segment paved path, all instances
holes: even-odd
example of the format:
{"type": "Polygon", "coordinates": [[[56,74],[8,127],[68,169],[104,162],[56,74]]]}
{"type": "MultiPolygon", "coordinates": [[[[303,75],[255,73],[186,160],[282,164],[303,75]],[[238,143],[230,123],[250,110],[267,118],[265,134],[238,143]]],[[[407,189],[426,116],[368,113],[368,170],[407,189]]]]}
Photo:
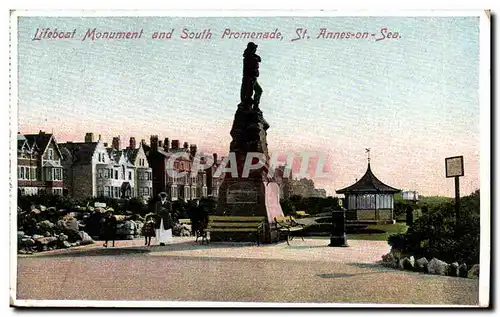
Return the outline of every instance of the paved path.
{"type": "Polygon", "coordinates": [[[246,244],[231,244],[213,243],[209,247],[196,244],[189,238],[177,238],[174,244],[160,247],[140,247],[142,241],[120,241],[117,248],[104,248],[98,245],[84,247],[68,251],[58,251],[35,256],[18,256],[17,299],[74,300],[107,300],[202,301],[313,303],[358,303],[478,305],[478,280],[426,275],[388,269],[375,264],[388,249],[386,242],[353,240],[349,242],[351,248],[330,248],[325,246],[329,240],[319,239],[294,240],[289,247],[284,243],[259,247],[246,244]]]}

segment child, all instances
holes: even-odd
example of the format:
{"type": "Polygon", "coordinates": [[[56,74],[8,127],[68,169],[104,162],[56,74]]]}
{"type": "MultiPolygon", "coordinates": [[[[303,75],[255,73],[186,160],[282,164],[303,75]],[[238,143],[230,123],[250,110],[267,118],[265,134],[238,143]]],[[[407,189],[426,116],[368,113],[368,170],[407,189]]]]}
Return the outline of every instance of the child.
{"type": "Polygon", "coordinates": [[[150,246],[151,242],[151,238],[155,236],[155,223],[154,219],[152,215],[148,215],[147,217],[146,215],[146,220],[143,227],[142,228],[142,234],[145,238],[145,245],[150,246]]]}

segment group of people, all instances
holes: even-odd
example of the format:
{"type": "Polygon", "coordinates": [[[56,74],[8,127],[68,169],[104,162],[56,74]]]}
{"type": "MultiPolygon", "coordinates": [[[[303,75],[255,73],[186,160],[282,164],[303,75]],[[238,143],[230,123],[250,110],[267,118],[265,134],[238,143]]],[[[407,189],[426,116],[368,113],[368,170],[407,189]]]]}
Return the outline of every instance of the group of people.
{"type": "MultiPolygon", "coordinates": [[[[155,199],[150,207],[152,212],[145,217],[145,221],[141,233],[145,240],[144,242],[146,246],[150,246],[153,237],[160,246],[165,245],[173,236],[172,232],[174,225],[178,220],[179,216],[179,211],[173,211],[172,204],[168,199],[166,193],[160,193],[155,199]]],[[[208,222],[208,209],[201,205],[199,201],[193,201],[187,210],[187,215],[191,221],[191,230],[193,235],[202,236],[204,230],[208,222]]],[[[109,210],[101,220],[103,234],[105,242],[103,246],[107,247],[110,242],[114,248],[115,244],[117,225],[117,219],[109,210]]]]}
{"type": "MultiPolygon", "coordinates": [[[[147,215],[142,230],[142,234],[145,239],[145,245],[150,246],[152,238],[155,237],[157,242],[160,246],[165,245],[168,240],[172,238],[172,230],[179,217],[179,211],[174,211],[172,207],[172,203],[168,200],[166,194],[160,193],[157,200],[153,206],[155,212],[147,215]]],[[[208,222],[208,210],[202,206],[198,200],[192,202],[187,211],[187,215],[191,221],[191,230],[193,235],[201,236],[204,229],[208,222]]]]}

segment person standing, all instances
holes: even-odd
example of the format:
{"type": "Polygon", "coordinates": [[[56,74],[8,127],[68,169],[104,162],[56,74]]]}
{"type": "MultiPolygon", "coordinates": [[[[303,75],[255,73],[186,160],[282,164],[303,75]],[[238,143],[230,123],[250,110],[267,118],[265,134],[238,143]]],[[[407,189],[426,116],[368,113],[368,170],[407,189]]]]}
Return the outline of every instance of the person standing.
{"type": "Polygon", "coordinates": [[[156,218],[155,225],[155,235],[157,242],[160,246],[164,246],[168,240],[172,238],[172,232],[173,224],[171,212],[168,211],[167,208],[161,208],[156,218]]]}
{"type": "Polygon", "coordinates": [[[146,246],[150,246],[151,242],[151,238],[155,236],[155,222],[153,216],[154,215],[148,215],[147,217],[146,215],[146,220],[143,227],[142,228],[142,234],[145,238],[145,244],[146,246]]]}
{"type": "Polygon", "coordinates": [[[111,211],[107,211],[105,219],[104,217],[104,228],[105,242],[103,246],[106,247],[108,246],[108,241],[112,241],[112,246],[115,247],[115,242],[117,226],[117,220],[115,216],[113,215],[111,211]]]}
{"type": "Polygon", "coordinates": [[[156,207],[157,213],[155,220],[155,236],[158,244],[161,246],[165,245],[166,243],[172,236],[173,221],[172,214],[172,206],[171,202],[167,200],[167,196],[166,193],[160,193],[158,196],[159,200],[156,207]]]}

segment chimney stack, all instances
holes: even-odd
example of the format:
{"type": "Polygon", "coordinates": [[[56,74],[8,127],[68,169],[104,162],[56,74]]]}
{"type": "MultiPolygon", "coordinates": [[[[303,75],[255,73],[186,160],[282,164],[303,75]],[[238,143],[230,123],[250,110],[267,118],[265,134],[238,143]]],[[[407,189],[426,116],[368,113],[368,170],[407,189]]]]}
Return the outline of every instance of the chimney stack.
{"type": "Polygon", "coordinates": [[[136,141],[135,137],[130,137],[130,142],[129,146],[131,149],[135,149],[136,147],[136,141]]]}
{"type": "Polygon", "coordinates": [[[195,157],[197,152],[197,146],[195,144],[191,144],[189,148],[190,148],[190,154],[191,158],[195,157]]]}
{"type": "Polygon", "coordinates": [[[189,145],[188,142],[184,142],[183,146],[184,150],[188,150],[189,145]]]}
{"type": "Polygon", "coordinates": [[[214,164],[218,164],[217,163],[218,156],[217,153],[213,153],[214,164]]]}
{"type": "Polygon", "coordinates": [[[163,144],[161,140],[159,140],[158,143],[158,148],[163,148],[163,144]]]}
{"type": "Polygon", "coordinates": [[[89,133],[91,132],[87,133],[86,133],[85,137],[84,141],[85,139],[85,143],[89,143],[94,142],[94,137],[93,133],[89,133]]]}
{"type": "Polygon", "coordinates": [[[151,151],[156,151],[154,152],[158,151],[158,136],[156,135],[151,135],[150,140],[151,151]]]}
{"type": "Polygon", "coordinates": [[[114,148],[116,150],[120,150],[120,136],[116,136],[118,137],[113,137],[112,144],[112,148],[114,148]]]}
{"type": "Polygon", "coordinates": [[[169,150],[170,145],[169,138],[165,138],[164,141],[164,142],[163,146],[165,151],[168,152],[169,150]]]}
{"type": "Polygon", "coordinates": [[[104,146],[105,148],[108,147],[108,143],[104,143],[104,146]]]}
{"type": "Polygon", "coordinates": [[[101,134],[99,134],[98,139],[100,142],[101,140],[101,134]]]}
{"type": "Polygon", "coordinates": [[[172,150],[176,150],[179,149],[179,140],[172,140],[171,146],[172,150]]]}

